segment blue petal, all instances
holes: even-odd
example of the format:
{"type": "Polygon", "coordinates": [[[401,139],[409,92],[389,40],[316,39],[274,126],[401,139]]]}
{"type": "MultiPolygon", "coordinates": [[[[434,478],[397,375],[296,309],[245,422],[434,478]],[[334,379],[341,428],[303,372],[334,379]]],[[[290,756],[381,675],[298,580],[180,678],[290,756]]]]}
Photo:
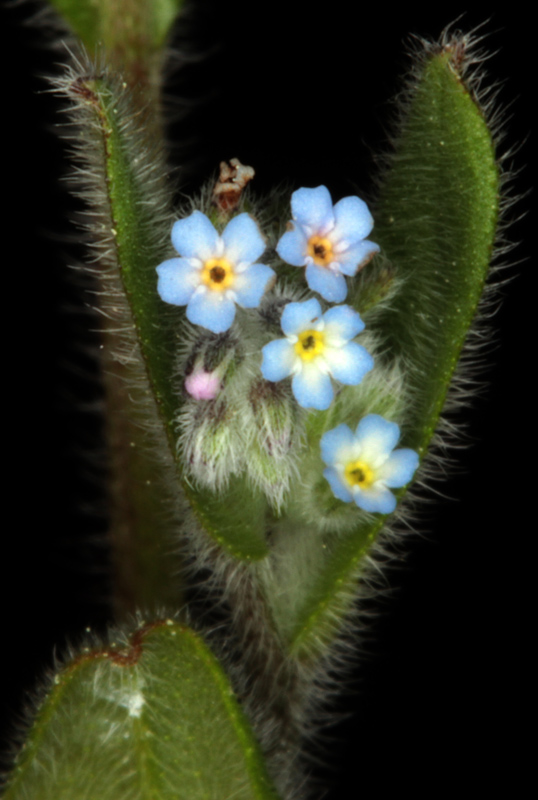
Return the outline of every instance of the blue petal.
{"type": "Polygon", "coordinates": [[[349,306],[344,305],[330,308],[323,316],[325,326],[324,330],[326,335],[328,345],[332,344],[332,340],[336,340],[342,342],[346,342],[352,339],[359,334],[363,330],[365,326],[358,312],[349,306]]]}
{"type": "Polygon", "coordinates": [[[336,257],[341,268],[342,273],[349,276],[355,275],[374,255],[380,251],[380,247],[375,243],[368,240],[365,240],[354,245],[342,252],[337,253],[336,257]]]}
{"type": "Polygon", "coordinates": [[[180,255],[187,258],[197,258],[204,261],[216,255],[219,237],[217,232],[207,216],[199,211],[194,211],[190,216],[174,223],[171,236],[173,245],[180,255]]]}
{"type": "Polygon", "coordinates": [[[323,474],[326,479],[329,483],[334,495],[344,502],[351,502],[354,498],[336,470],[332,468],[324,469],[323,474]]]}
{"type": "Polygon", "coordinates": [[[277,382],[289,376],[291,373],[297,357],[294,350],[294,346],[290,344],[287,339],[279,339],[271,342],[262,348],[262,360],[261,371],[264,378],[272,382],[277,382]]]}
{"type": "Polygon", "coordinates": [[[316,367],[314,363],[308,364],[305,363],[301,372],[293,377],[292,382],[292,390],[297,401],[303,408],[314,408],[320,410],[328,409],[333,399],[334,394],[330,378],[327,374],[323,373],[316,367]]]}
{"type": "Polygon", "coordinates": [[[343,240],[347,241],[351,245],[356,243],[367,236],[373,228],[373,218],[365,202],[355,196],[342,198],[334,207],[334,214],[336,223],[331,235],[331,239],[335,244],[339,241],[343,240]]]}
{"type": "Polygon", "coordinates": [[[294,229],[290,230],[283,234],[278,243],[276,249],[277,252],[284,262],[299,267],[305,265],[307,253],[307,240],[301,228],[295,225],[294,229]]]}
{"type": "Polygon", "coordinates": [[[159,265],[156,269],[159,277],[158,279],[157,290],[161,299],[165,302],[176,305],[184,305],[188,303],[197,287],[199,286],[201,278],[201,272],[199,268],[192,266],[191,262],[187,259],[174,258],[166,261],[159,265]]]}
{"type": "Polygon", "coordinates": [[[412,478],[419,464],[419,456],[414,450],[407,448],[403,448],[393,452],[388,459],[377,471],[378,476],[387,487],[398,488],[407,484],[412,478]]]}
{"type": "Polygon", "coordinates": [[[334,465],[340,463],[344,464],[352,459],[351,451],[355,442],[355,436],[349,427],[345,424],[341,424],[335,428],[324,433],[320,440],[321,454],[322,460],[329,465],[334,465]]]}
{"type": "Polygon", "coordinates": [[[308,285],[312,290],[317,292],[326,300],[330,302],[342,302],[347,295],[347,285],[344,277],[339,273],[335,273],[331,269],[317,265],[313,263],[307,266],[305,275],[308,285]]]}
{"type": "Polygon", "coordinates": [[[230,220],[222,234],[222,239],[225,245],[224,256],[233,264],[245,263],[252,264],[262,255],[266,248],[266,243],[254,219],[248,213],[242,213],[230,220]]]}
{"type": "Polygon", "coordinates": [[[320,186],[316,188],[302,188],[294,192],[291,199],[292,215],[295,220],[302,226],[308,228],[308,236],[313,232],[322,232],[332,227],[334,220],[333,208],[330,194],[328,190],[325,186],[320,186]]]}
{"type": "Polygon", "coordinates": [[[221,333],[229,329],[235,317],[235,305],[233,301],[225,296],[225,293],[213,291],[204,287],[201,291],[195,292],[187,307],[187,317],[191,323],[202,326],[210,330],[214,333],[221,333]]]}
{"type": "Polygon", "coordinates": [[[322,311],[320,303],[314,298],[304,302],[291,302],[286,305],[282,314],[281,322],[282,330],[287,336],[296,335],[301,332],[308,329],[319,320],[322,311]]]}
{"type": "Polygon", "coordinates": [[[238,304],[246,308],[254,308],[258,306],[263,295],[270,281],[276,278],[275,272],[269,266],[261,264],[253,264],[243,272],[236,275],[233,286],[233,290],[236,296],[238,304]]]}
{"type": "Polygon", "coordinates": [[[395,510],[396,506],[396,499],[390,491],[380,484],[375,484],[367,489],[361,489],[357,486],[353,492],[355,503],[364,510],[370,512],[376,512],[384,514],[388,514],[395,510]]]}
{"type": "Polygon", "coordinates": [[[343,347],[337,348],[326,348],[324,355],[329,366],[332,376],[337,380],[348,385],[356,385],[360,383],[364,377],[374,366],[374,359],[366,349],[357,343],[351,342],[343,347]]]}
{"type": "Polygon", "coordinates": [[[356,430],[356,436],[361,445],[361,456],[368,460],[372,460],[373,466],[377,466],[380,459],[384,461],[394,448],[398,442],[400,437],[400,430],[397,424],[389,421],[377,414],[369,414],[360,421],[356,430]]]}

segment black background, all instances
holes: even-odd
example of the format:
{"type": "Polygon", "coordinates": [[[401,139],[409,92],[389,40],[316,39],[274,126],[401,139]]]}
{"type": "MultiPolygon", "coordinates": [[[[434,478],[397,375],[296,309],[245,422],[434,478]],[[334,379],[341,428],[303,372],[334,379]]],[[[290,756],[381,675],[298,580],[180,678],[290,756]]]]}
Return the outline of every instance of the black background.
{"type": "MultiPolygon", "coordinates": [[[[534,537],[530,513],[534,501],[536,405],[529,392],[535,361],[533,316],[535,304],[529,246],[531,218],[517,219],[531,204],[529,196],[512,208],[509,238],[519,244],[506,260],[514,265],[501,275],[513,280],[499,291],[503,301],[495,317],[484,387],[465,416],[469,446],[460,453],[460,468],[440,487],[443,496],[434,493],[397,572],[392,571],[363,655],[338,711],[353,710],[353,717],[334,726],[321,774],[331,784],[328,799],[412,792],[431,798],[450,788],[484,796],[494,787],[516,798],[529,751],[521,734],[527,714],[530,649],[530,587],[534,574],[530,550],[534,537]]],[[[2,661],[5,677],[0,711],[8,733],[17,719],[25,696],[67,641],[76,642],[87,625],[100,629],[107,621],[106,552],[100,541],[104,527],[99,487],[93,481],[95,470],[86,454],[100,449],[100,424],[93,409],[100,398],[84,348],[91,340],[84,315],[72,311],[81,302],[64,266],[82,256],[68,219],[73,204],[61,179],[67,160],[53,128],[59,121],[57,102],[39,77],[64,57],[45,48],[46,35],[24,24],[34,6],[6,3],[1,12],[3,255],[4,293],[4,432],[6,467],[2,572],[2,661]]],[[[409,33],[434,38],[466,8],[456,3],[452,11],[374,8],[349,11],[343,2],[329,4],[317,15],[312,5],[274,5],[244,14],[237,3],[199,2],[177,41],[185,53],[180,71],[169,81],[168,92],[181,116],[169,130],[176,158],[185,157],[190,168],[176,177],[184,192],[195,190],[223,158],[237,157],[257,170],[256,187],[263,192],[282,180],[294,187],[327,184],[335,197],[372,190],[373,152],[386,150],[386,132],[395,111],[391,101],[408,66],[409,33]]],[[[530,175],[531,43],[530,23],[513,6],[492,14],[483,27],[491,83],[499,82],[499,103],[507,109],[503,150],[516,147],[514,194],[530,192],[530,175]]],[[[456,26],[468,30],[485,21],[489,12],[466,12],[456,26]]]]}

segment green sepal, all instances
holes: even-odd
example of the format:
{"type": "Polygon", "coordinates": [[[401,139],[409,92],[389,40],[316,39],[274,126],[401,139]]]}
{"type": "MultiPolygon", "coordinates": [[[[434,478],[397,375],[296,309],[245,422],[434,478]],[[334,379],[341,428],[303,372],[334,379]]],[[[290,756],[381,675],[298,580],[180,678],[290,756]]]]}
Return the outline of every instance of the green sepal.
{"type": "MultiPolygon", "coordinates": [[[[478,102],[461,77],[457,55],[450,47],[425,56],[421,72],[408,100],[402,130],[374,212],[375,239],[399,286],[384,311],[376,310],[369,329],[368,305],[362,309],[367,328],[379,337],[385,365],[405,360],[405,390],[410,408],[401,420],[402,436],[400,446],[414,448],[423,458],[436,428],[453,374],[482,292],[492,253],[499,211],[499,174],[491,135],[478,102]]],[[[352,599],[362,557],[368,553],[386,519],[377,514],[373,522],[367,519],[349,533],[324,537],[325,563],[313,578],[289,628],[290,647],[296,654],[308,656],[329,640],[352,599]]],[[[361,310],[360,277],[356,293],[350,293],[350,301],[361,310]]],[[[335,426],[335,414],[327,414],[324,430],[335,426]]],[[[383,266],[379,285],[382,293],[386,272],[383,266]]],[[[350,423],[347,419],[337,419],[355,428],[359,418],[350,423]]],[[[324,466],[319,458],[318,471],[324,466]]]]}
{"type": "Polygon", "coordinates": [[[256,742],[222,668],[197,633],[169,619],[138,627],[128,639],[123,636],[106,648],[87,648],[57,673],[39,709],[24,748],[20,752],[3,800],[133,800],[207,800],[218,797],[233,797],[239,800],[277,800],[256,742]]]}

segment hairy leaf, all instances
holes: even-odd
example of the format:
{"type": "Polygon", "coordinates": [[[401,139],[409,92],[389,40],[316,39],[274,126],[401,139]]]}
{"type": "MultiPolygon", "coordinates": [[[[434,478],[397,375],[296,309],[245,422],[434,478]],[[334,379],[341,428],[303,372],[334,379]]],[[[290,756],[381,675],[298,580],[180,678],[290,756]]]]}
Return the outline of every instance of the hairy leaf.
{"type": "MultiPolygon", "coordinates": [[[[420,74],[410,93],[401,134],[375,210],[376,238],[400,285],[386,309],[373,317],[371,329],[382,339],[385,365],[405,361],[405,392],[408,408],[403,417],[401,446],[415,448],[424,457],[437,424],[458,359],[482,292],[491,257],[498,216],[499,175],[491,135],[478,102],[462,78],[461,70],[464,41],[425,54],[420,74]]],[[[325,564],[308,587],[289,630],[293,649],[304,653],[331,634],[335,621],[349,601],[362,557],[367,553],[385,521],[377,515],[373,523],[366,518],[352,533],[327,538],[325,564]]],[[[335,427],[335,413],[327,414],[324,428],[335,427]]]]}
{"type": "Polygon", "coordinates": [[[196,633],[170,620],[140,626],[128,640],[121,636],[107,648],[88,648],[58,673],[37,714],[26,745],[21,752],[5,794],[5,800],[128,800],[207,800],[218,797],[242,800],[276,800],[256,743],[219,663],[196,633]]]}

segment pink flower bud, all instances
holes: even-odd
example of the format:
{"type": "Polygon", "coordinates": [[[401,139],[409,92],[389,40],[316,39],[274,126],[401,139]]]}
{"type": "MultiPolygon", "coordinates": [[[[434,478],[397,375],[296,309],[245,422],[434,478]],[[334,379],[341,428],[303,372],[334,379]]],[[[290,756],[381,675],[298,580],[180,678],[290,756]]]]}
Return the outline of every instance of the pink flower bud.
{"type": "Polygon", "coordinates": [[[197,400],[210,400],[215,398],[221,389],[221,381],[217,374],[213,372],[206,372],[203,368],[197,368],[185,379],[185,388],[188,393],[197,400]]]}

